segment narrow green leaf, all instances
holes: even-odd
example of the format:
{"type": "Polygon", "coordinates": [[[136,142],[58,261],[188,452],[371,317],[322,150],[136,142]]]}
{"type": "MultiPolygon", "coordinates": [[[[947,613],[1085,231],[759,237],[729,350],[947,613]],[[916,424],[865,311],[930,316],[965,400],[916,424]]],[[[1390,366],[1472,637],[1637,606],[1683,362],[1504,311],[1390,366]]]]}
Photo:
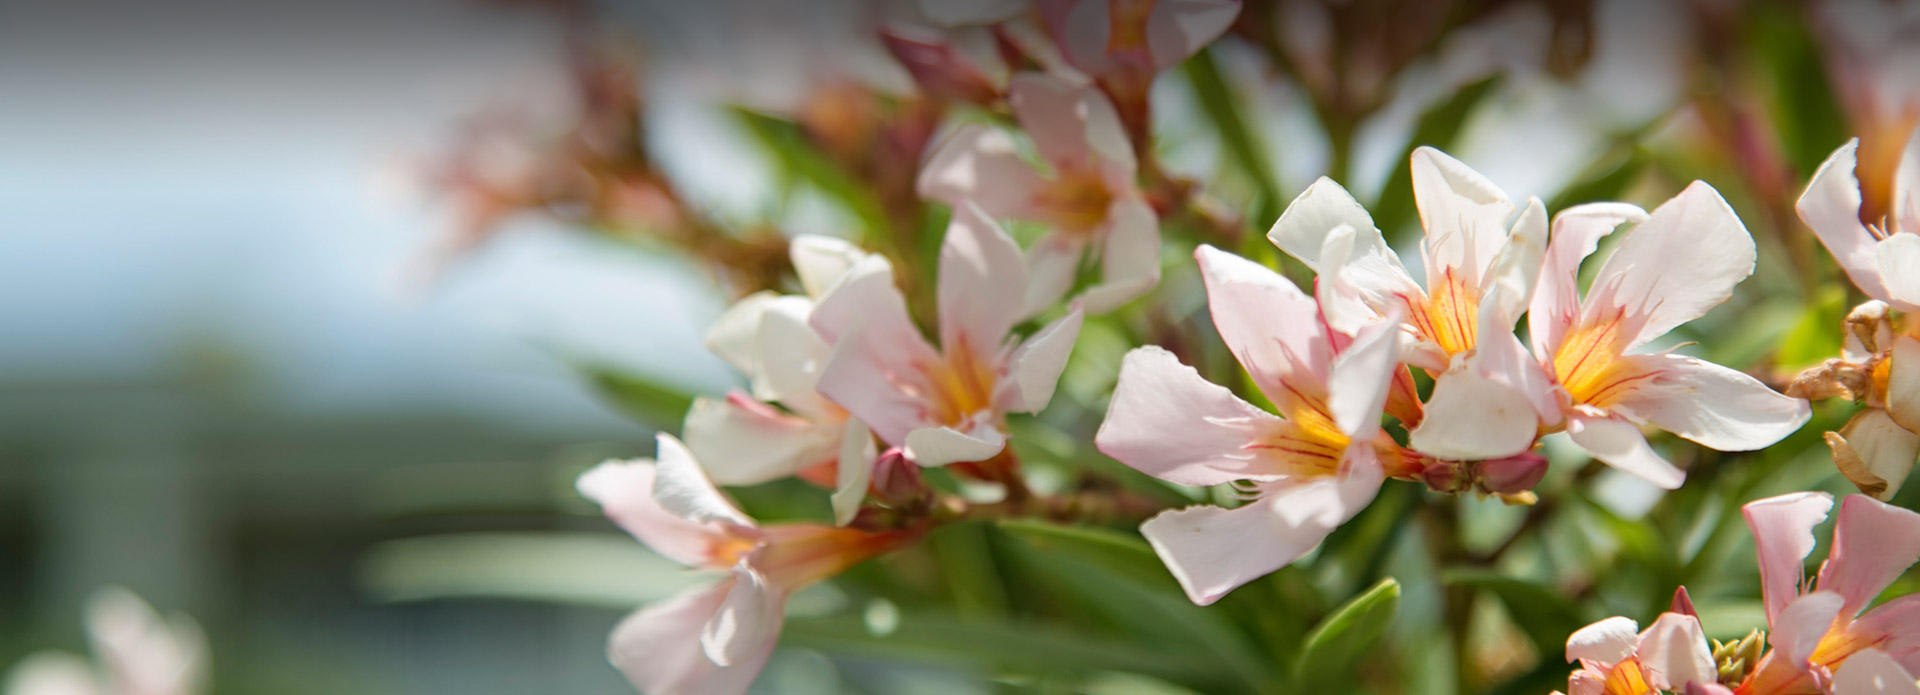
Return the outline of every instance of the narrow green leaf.
{"type": "Polygon", "coordinates": [[[997,528],[1043,553],[1068,553],[1112,571],[1177,588],[1177,584],[1151,548],[1138,536],[1097,527],[1069,525],[1024,519],[1011,519],[998,522],[997,528]]]}
{"type": "Polygon", "coordinates": [[[775,159],[782,173],[808,182],[842,205],[863,223],[873,239],[886,239],[889,225],[881,203],[869,187],[861,183],[811,143],[794,123],[745,109],[735,109],[735,114],[746,129],[775,159]]]}
{"type": "Polygon", "coordinates": [[[1319,623],[1309,635],[1305,645],[1297,657],[1294,672],[1299,690],[1305,692],[1322,692],[1338,688],[1342,681],[1351,681],[1359,671],[1368,650],[1378,642],[1396,613],[1401,593],[1398,581],[1388,577],[1345,604],[1319,623]]]}
{"type": "Polygon", "coordinates": [[[1586,624],[1576,607],[1560,592],[1551,588],[1486,569],[1457,568],[1443,572],[1442,581],[1449,585],[1469,587],[1493,596],[1502,602],[1512,620],[1527,634],[1541,654],[1557,654],[1563,649],[1567,636],[1586,624]]]}
{"type": "Polygon", "coordinates": [[[596,389],[618,410],[648,425],[664,429],[676,429],[695,398],[688,390],[659,380],[609,368],[587,366],[580,368],[596,389]]]}

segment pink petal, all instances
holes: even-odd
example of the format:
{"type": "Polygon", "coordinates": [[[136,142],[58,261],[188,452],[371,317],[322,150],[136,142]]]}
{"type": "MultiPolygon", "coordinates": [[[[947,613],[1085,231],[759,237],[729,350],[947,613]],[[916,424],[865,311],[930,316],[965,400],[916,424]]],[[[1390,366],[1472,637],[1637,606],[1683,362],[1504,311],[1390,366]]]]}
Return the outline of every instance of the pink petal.
{"type": "Polygon", "coordinates": [[[1241,9],[1241,0],[1159,0],[1151,10],[1147,23],[1148,47],[1157,70],[1164,71],[1177,66],[1215,40],[1232,26],[1241,9]]]}
{"type": "Polygon", "coordinates": [[[1633,655],[1638,641],[1638,627],[1636,622],[1628,618],[1615,616],[1594,623],[1574,632],[1568,639],[1565,657],[1569,663],[1578,660],[1610,668],[1633,655]]]}
{"type": "Polygon", "coordinates": [[[1836,592],[1846,600],[1840,614],[1851,617],[1870,603],[1920,558],[1920,513],[1891,505],[1864,495],[1849,495],[1842,501],[1828,559],[1820,572],[1818,585],[1822,590],[1836,592]]]}
{"type": "Polygon", "coordinates": [[[1891,655],[1910,671],[1920,671],[1920,594],[1911,594],[1887,602],[1871,609],[1847,628],[1849,632],[1877,645],[1891,655]]]}
{"type": "Polygon", "coordinates": [[[1485,331],[1478,339],[1468,367],[1482,377],[1504,386],[1523,397],[1531,406],[1540,426],[1555,427],[1562,423],[1565,415],[1561,403],[1561,392],[1545,366],[1530,356],[1517,337],[1510,332],[1490,333],[1485,331]]]}
{"type": "Polygon", "coordinates": [[[763,315],[782,298],[772,291],[762,291],[746,296],[727,308],[709,329],[704,339],[705,347],[742,373],[750,376],[758,372],[758,333],[763,315]]]}
{"type": "Polygon", "coordinates": [[[1530,198],[1480,280],[1480,303],[1477,316],[1479,337],[1492,333],[1511,334],[1519,318],[1527,309],[1539,280],[1547,241],[1547,220],[1544,205],[1538,198],[1530,198]]]}
{"type": "Polygon", "coordinates": [[[1028,132],[1040,154],[1057,170],[1091,170],[1108,164],[1123,169],[1130,177],[1136,165],[1133,153],[1117,114],[1104,94],[1093,88],[1072,84],[1047,74],[1028,72],[1012,77],[1008,90],[1008,99],[1023,129],[1028,132]]]}
{"type": "Polygon", "coordinates": [[[697,398],[687,416],[683,429],[688,447],[699,460],[707,462],[707,472],[716,483],[727,485],[753,485],[793,475],[799,471],[834,459],[839,441],[840,423],[819,424],[780,412],[737,391],[725,400],[697,398]]]}
{"type": "Polygon", "coordinates": [[[995,217],[1021,219],[1032,219],[1038,215],[1031,203],[1032,193],[1042,185],[1042,179],[1020,155],[1012,137],[1001,130],[977,124],[962,126],[937,145],[929,159],[923,166],[916,184],[919,197],[957,207],[970,200],[995,217]]]}
{"type": "Polygon", "coordinates": [[[1762,584],[1763,597],[1770,625],[1799,592],[1804,573],[1803,562],[1816,544],[1811,529],[1825,520],[1832,505],[1832,497],[1826,493],[1802,492],[1773,497],[1751,502],[1743,506],[1743,514],[1754,536],[1762,584]]]}
{"type": "Polygon", "coordinates": [[[1082,236],[1060,233],[1050,233],[1043,236],[1033,244],[1027,255],[1029,283],[1023,314],[1030,317],[1043,312],[1060,301],[1072,287],[1087,245],[1086,241],[1082,236]]]}
{"type": "Polygon", "coordinates": [[[1569,208],[1555,216],[1539,282],[1528,315],[1532,346],[1537,355],[1550,355],[1557,349],[1565,333],[1579,314],[1578,272],[1582,261],[1596,250],[1600,240],[1622,224],[1638,224],[1646,219],[1646,213],[1636,206],[1623,203],[1592,203],[1569,208]]]}
{"type": "Polygon", "coordinates": [[[1664,690],[1680,690],[1688,684],[1712,684],[1717,682],[1717,666],[1703,629],[1698,619],[1691,616],[1671,612],[1662,614],[1638,639],[1636,653],[1646,671],[1649,684],[1664,690]]]}
{"type": "MultiPolygon", "coordinates": [[[[1638,426],[1623,419],[1585,414],[1576,414],[1569,419],[1567,431],[1571,440],[1596,458],[1617,469],[1631,474],[1664,489],[1677,489],[1685,478],[1685,473],[1664,459],[1650,447],[1638,426]]],[[[1434,418],[1429,409],[1428,420],[1434,418]]]]}
{"type": "Polygon", "coordinates": [[[893,285],[890,267],[878,256],[861,261],[842,284],[821,301],[811,315],[810,324],[823,337],[835,345],[820,375],[818,392],[860,418],[886,441],[899,445],[911,429],[926,425],[927,403],[917,394],[932,393],[931,385],[925,383],[920,367],[942,359],[920,334],[908,315],[904,298],[893,285]]]}
{"type": "Polygon", "coordinates": [[[1273,270],[1208,245],[1201,245],[1196,251],[1213,319],[1220,336],[1266,396],[1285,412],[1303,405],[1301,393],[1324,399],[1332,351],[1321,323],[1317,302],[1273,270]]]}
{"type": "Polygon", "coordinates": [[[1842,608],[1843,598],[1838,594],[1828,591],[1816,591],[1798,597],[1787,603],[1769,623],[1768,643],[1777,657],[1798,671],[1806,671],[1809,666],[1808,660],[1832,627],[1842,608]]]}
{"type": "MultiPolygon", "coordinates": [[[[1875,240],[1858,218],[1862,200],[1856,175],[1856,150],[1859,143],[1856,138],[1836,150],[1818,169],[1796,205],[1800,217],[1813,231],[1858,288],[1869,296],[1886,301],[1893,301],[1882,281],[1875,257],[1875,240]]],[[[1899,308],[1912,311],[1915,306],[1908,304],[1899,308]]]]}
{"type": "MultiPolygon", "coordinates": [[[[1404,318],[1405,308],[1425,303],[1425,293],[1407,274],[1396,255],[1379,240],[1377,231],[1362,232],[1343,223],[1326,232],[1319,254],[1322,269],[1316,283],[1316,293],[1324,318],[1336,332],[1351,334],[1395,311],[1404,318]]],[[[1434,369],[1444,369],[1445,357],[1442,353],[1434,369]]]]}
{"type": "MultiPolygon", "coordinates": [[[[1886,410],[1888,415],[1902,427],[1920,433],[1920,341],[1906,334],[1893,339],[1889,357],[1890,363],[1886,388],[1886,410]]],[[[1920,235],[1912,235],[1919,239],[1920,235]]]]}
{"type": "Polygon", "coordinates": [[[1808,402],[1779,394],[1748,374],[1695,358],[1673,354],[1637,355],[1626,358],[1657,374],[1653,379],[1639,382],[1616,405],[1653,425],[1710,448],[1723,451],[1750,451],[1770,446],[1802,427],[1812,415],[1808,402]]]}
{"type": "Polygon", "coordinates": [[[714,664],[725,667],[752,662],[761,655],[771,652],[781,629],[786,598],[783,591],[768,584],[766,578],[750,566],[750,559],[743,559],[733,570],[733,576],[725,598],[701,631],[700,642],[703,652],[714,664]]]}
{"type": "Polygon", "coordinates": [[[909,432],[904,443],[904,453],[909,459],[922,466],[937,467],[953,463],[983,461],[1001,452],[1005,446],[1005,435],[990,424],[975,424],[967,433],[945,426],[919,428],[909,432]]]}
{"type": "Polygon", "coordinates": [[[1173,354],[1153,345],[1129,351],[1124,360],[1107,414],[1094,440],[1099,451],[1148,475],[1185,485],[1213,485],[1263,475],[1259,450],[1247,448],[1265,432],[1281,425],[1283,421],[1235,397],[1230,390],[1206,381],[1192,368],[1180,363],[1173,354]]]}
{"type": "Polygon", "coordinates": [[[1096,314],[1110,311],[1152,289],[1158,282],[1160,275],[1160,254],[1161,238],[1157,218],[1150,205],[1140,198],[1130,196],[1115,200],[1108,210],[1109,225],[1102,250],[1102,281],[1084,292],[1080,300],[1087,311],[1096,314]]]}
{"type": "Polygon", "coordinates": [[[1011,329],[1022,318],[1027,287],[1025,260],[1017,244],[976,205],[962,203],[956,206],[941,249],[939,261],[938,296],[942,350],[949,351],[966,348],[987,356],[993,354],[1005,343],[1011,329]]]}
{"type": "Polygon", "coordinates": [[[757,340],[758,369],[752,376],[754,393],[764,400],[778,402],[804,417],[819,420],[838,420],[841,413],[817,392],[820,373],[831,353],[831,346],[815,332],[808,322],[813,306],[811,302],[799,297],[787,297],[790,301],[776,302],[761,317],[757,340]]]}
{"type": "Polygon", "coordinates": [[[1754,243],[1736,214],[1712,187],[1698,180],[1652,212],[1646,221],[1628,233],[1601,267],[1592,286],[1584,318],[1597,321],[1598,317],[1622,315],[1634,338],[1626,344],[1627,349],[1646,343],[1703,314],[1730,297],[1734,286],[1753,272],[1756,255],[1754,243]]]}
{"type": "Polygon", "coordinates": [[[1449,269],[1470,287],[1478,287],[1482,275],[1508,238],[1506,220],[1516,211],[1513,203],[1495,184],[1458,160],[1430,147],[1420,147],[1411,156],[1413,189],[1426,237],[1424,248],[1427,261],[1427,283],[1432,288],[1449,269]]]}
{"type": "Polygon", "coordinates": [[[1008,357],[1010,379],[1001,383],[1011,390],[1003,406],[1010,412],[1039,413],[1050,401],[1076,341],[1083,322],[1082,312],[1076,307],[1066,315],[1032,335],[1008,357]]]}
{"type": "Polygon", "coordinates": [[[685,445],[671,435],[661,432],[656,437],[657,447],[652,494],[652,498],[666,512],[695,523],[714,523],[753,529],[755,523],[738,510],[713,483],[685,445]]]}
{"type": "Polygon", "coordinates": [[[771,654],[771,643],[766,652],[724,668],[714,664],[702,651],[700,635],[729,595],[732,582],[728,581],[649,606],[627,617],[614,630],[609,641],[608,654],[610,660],[640,692],[646,695],[663,695],[671,693],[699,693],[703,695],[744,695],[771,654]]]}
{"type": "Polygon", "coordinates": [[[1044,14],[1065,60],[1072,66],[1090,74],[1097,75],[1109,71],[1112,62],[1108,57],[1108,45],[1111,26],[1108,3],[1104,0],[1036,0],[1036,4],[1044,14]]]}
{"type": "Polygon", "coordinates": [[[913,354],[903,356],[913,358],[931,357],[935,354],[910,317],[904,297],[894,283],[891,265],[885,258],[877,255],[860,260],[828,294],[819,300],[809,316],[809,323],[822,339],[838,345],[842,336],[859,328],[878,340],[897,344],[913,354]]]}
{"type": "Polygon", "coordinates": [[[1886,653],[1877,649],[1865,649],[1849,657],[1834,674],[1831,691],[1835,695],[1920,695],[1920,682],[1916,682],[1916,676],[1904,668],[1886,653]]]}
{"type": "Polygon", "coordinates": [[[600,505],[607,517],[654,551],[683,565],[699,567],[707,563],[709,549],[715,540],[724,537],[722,531],[709,525],[693,522],[667,512],[652,497],[656,466],[650,460],[607,461],[582,474],[576,483],[577,490],[585,497],[600,505]]]}
{"type": "Polygon", "coordinates": [[[1350,448],[1350,454],[1363,458],[1344,476],[1277,484],[1255,501],[1231,510],[1207,505],[1163,512],[1143,524],[1140,530],[1196,605],[1209,605],[1237,587],[1287,565],[1302,556],[1372,500],[1384,478],[1367,445],[1350,448]]]}

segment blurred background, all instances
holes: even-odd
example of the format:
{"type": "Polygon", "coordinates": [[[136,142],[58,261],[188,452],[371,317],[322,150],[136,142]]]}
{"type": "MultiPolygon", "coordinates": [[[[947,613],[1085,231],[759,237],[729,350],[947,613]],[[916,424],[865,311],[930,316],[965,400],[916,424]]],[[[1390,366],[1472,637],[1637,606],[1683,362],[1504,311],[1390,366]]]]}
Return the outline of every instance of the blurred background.
{"type": "MultiPolygon", "coordinates": [[[[700,345],[706,326],[733,297],[769,283],[733,274],[798,232],[854,236],[896,214],[889,201],[825,167],[880,158],[888,140],[835,138],[836,127],[883,128],[909,121],[923,90],[877,39],[887,3],[750,1],[585,3],[442,0],[304,2],[0,0],[0,664],[45,647],[84,652],[81,603],[100,586],[125,585],[164,610],[191,613],[211,635],[216,693],[631,693],[603,656],[607,632],[626,611],[698,581],[616,532],[571,490],[577,472],[607,457],[649,456],[655,429],[675,429],[686,399],[743,383],[700,345]],[[608,136],[645,155],[644,187],[579,194],[577,169],[602,186],[605,170],[571,160],[555,174],[547,142],[596,144],[608,136]],[[694,236],[623,232],[635,218],[694,236]],[[714,229],[734,230],[718,250],[695,240],[714,229]]],[[[1169,175],[1200,184],[1218,217],[1256,242],[1285,202],[1322,174],[1345,182],[1408,252],[1415,233],[1404,163],[1413,145],[1441,145],[1520,198],[1539,194],[1554,210],[1595,198],[1657,204],[1694,177],[1710,180],[1735,204],[1761,244],[1761,269],[1735,302],[1692,328],[1719,362],[1782,373],[1835,353],[1850,288],[1791,213],[1792,197],[1826,153],[1880,118],[1864,103],[1915,80],[1903,66],[1865,88],[1831,79],[1844,60],[1912,66],[1911,2],[1877,39],[1848,34],[1814,2],[1423,2],[1249,3],[1229,36],[1153,85],[1153,157],[1169,175]]],[[[1177,669],[1138,677],[1117,657],[1049,668],[968,654],[961,641],[888,639],[902,605],[1062,619],[1049,601],[1004,588],[1020,574],[917,591],[910,560],[802,596],[796,614],[852,617],[865,636],[798,623],[756,693],[1238,692],[1177,669]]],[[[1601,617],[1689,580],[1707,609],[1750,619],[1758,609],[1743,533],[1716,535],[1730,503],[1809,485],[1843,492],[1817,436],[1852,412],[1832,403],[1765,464],[1659,518],[1654,490],[1614,476],[1556,472],[1555,484],[1597,491],[1559,531],[1587,539],[1569,558],[1522,559],[1601,617]],[[1643,520],[1687,557],[1646,569],[1615,560],[1659,545],[1618,524],[1643,520]],[[1617,566],[1642,583],[1600,599],[1578,590],[1617,566]],[[1709,538],[1739,548],[1692,563],[1709,538]]],[[[1155,331],[1204,323],[1188,247],[1169,247],[1165,305],[1083,335],[1064,404],[1021,435],[1060,463],[1124,476],[1087,446],[1120,353],[1155,331]]],[[[1478,681],[1430,677],[1441,666],[1408,657],[1369,685],[1380,692],[1545,683],[1558,660],[1496,616],[1478,681]]],[[[1381,536],[1379,555],[1301,575],[1337,600],[1385,567],[1408,584],[1407,635],[1437,629],[1439,592],[1418,533],[1381,536]]],[[[1463,500],[1473,542],[1493,551],[1527,511],[1463,500]]],[[[757,514],[792,506],[798,516],[823,514],[825,496],[798,484],[741,492],[757,514]]],[[[1007,539],[975,529],[935,537],[936,557],[1008,557],[1007,539]]],[[[915,143],[931,140],[957,107],[930,115],[915,143]]],[[[1381,513],[1411,514],[1412,491],[1381,513]]]]}

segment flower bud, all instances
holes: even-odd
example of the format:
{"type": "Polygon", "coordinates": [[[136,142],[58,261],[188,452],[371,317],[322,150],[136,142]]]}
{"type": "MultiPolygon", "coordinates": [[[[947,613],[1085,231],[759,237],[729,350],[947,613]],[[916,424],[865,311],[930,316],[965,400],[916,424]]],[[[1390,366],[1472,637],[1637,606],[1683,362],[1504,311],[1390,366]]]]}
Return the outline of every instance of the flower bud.
{"type": "Polygon", "coordinates": [[[1471,488],[1471,477],[1467,466],[1461,462],[1436,459],[1428,463],[1421,471],[1421,478],[1433,491],[1447,493],[1458,493],[1471,488]]]}
{"type": "Polygon", "coordinates": [[[1493,494],[1510,495],[1529,491],[1540,482],[1547,469],[1546,457],[1531,451],[1507,457],[1480,462],[1476,467],[1477,484],[1482,489],[1493,494]]]}
{"type": "Polygon", "coordinates": [[[890,448],[875,460],[872,474],[871,487],[874,495],[881,503],[896,509],[912,508],[930,498],[930,490],[925,483],[920,471],[920,466],[910,461],[899,448],[890,448]]]}

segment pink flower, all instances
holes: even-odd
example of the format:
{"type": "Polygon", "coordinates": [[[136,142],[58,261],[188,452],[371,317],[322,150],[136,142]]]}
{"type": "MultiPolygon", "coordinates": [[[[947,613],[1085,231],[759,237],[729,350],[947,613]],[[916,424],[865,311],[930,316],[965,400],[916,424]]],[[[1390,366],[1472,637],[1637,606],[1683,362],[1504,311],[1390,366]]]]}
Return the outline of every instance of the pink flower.
{"type": "Polygon", "coordinates": [[[197,623],[181,614],[163,618],[149,604],[127,590],[114,588],[100,591],[87,603],[86,624],[100,666],[96,669],[77,657],[51,652],[28,656],[10,672],[4,692],[8,695],[193,695],[204,691],[209,668],[206,640],[197,623]]]}
{"type": "MultiPolygon", "coordinates": [[[[743,298],[720,317],[707,335],[707,347],[749,377],[752,393],[731,392],[725,399],[696,398],[683,426],[687,444],[698,459],[711,462],[708,474],[720,485],[748,485],[798,475],[830,487],[841,481],[861,489],[837,494],[835,510],[842,523],[850,520],[865,489],[865,472],[838,469],[845,448],[858,458],[871,443],[865,427],[816,391],[831,346],[808,325],[816,301],[838,284],[854,266],[871,256],[846,241],[807,234],[792,240],[789,254],[806,295],[787,295],[763,292],[743,298]]],[[[872,455],[863,455],[847,468],[870,466],[872,455]]]]}
{"type": "Polygon", "coordinates": [[[1585,298],[1576,292],[1579,264],[1618,223],[1640,220],[1638,210],[1623,204],[1584,205],[1559,214],[1528,318],[1535,355],[1551,374],[1551,387],[1528,389],[1529,400],[1543,410],[1542,424],[1566,429],[1573,442],[1603,462],[1671,490],[1684,480],[1684,473],[1654,452],[1639,428],[1647,423],[1707,447],[1724,451],[1752,450],[1772,444],[1802,426],[1811,416],[1807,402],[1780,395],[1745,373],[1668,351],[1634,351],[1730,298],[1734,286],[1753,271],[1755,246],[1734,212],[1709,185],[1697,181],[1649,214],[1624,238],[1600,268],[1585,298]]]}
{"type": "Polygon", "coordinates": [[[786,600],[793,592],[832,576],[905,540],[911,532],[874,533],[814,524],[789,524],[761,527],[741,513],[708,479],[689,451],[669,434],[658,436],[658,461],[608,461],[583,474],[576,485],[583,495],[601,505],[608,517],[655,552],[692,568],[725,572],[729,575],[712,586],[649,606],[629,616],[616,627],[609,642],[609,658],[643,694],[725,695],[745,693],[773,651],[779,635],[786,600]]]}
{"type": "Polygon", "coordinates": [[[1204,48],[1232,26],[1241,9],[1241,0],[1036,0],[1068,64],[1091,77],[1112,96],[1136,142],[1144,138],[1148,91],[1156,74],[1176,66],[1204,48]]]}
{"type": "Polygon", "coordinates": [[[1580,668],[1570,675],[1568,693],[1572,695],[1653,695],[1659,691],[1688,692],[1704,687],[1725,693],[1726,689],[1718,684],[1717,666],[1702,626],[1696,616],[1667,611],[1642,633],[1633,620],[1623,617],[1608,618],[1573,633],[1567,641],[1566,659],[1580,662],[1580,668]]]}
{"type": "Polygon", "coordinates": [[[1204,379],[1165,350],[1152,346],[1136,349],[1126,356],[1108,414],[1095,439],[1102,452],[1140,471],[1178,484],[1203,486],[1242,481],[1252,493],[1248,503],[1232,509],[1201,505],[1162,513],[1143,524],[1142,532],[1196,604],[1210,604],[1238,586],[1293,562],[1371,501],[1385,478],[1418,476],[1418,466],[1378,427],[1397,372],[1398,317],[1369,326],[1350,336],[1330,330],[1314,299],[1274,272],[1233,254],[1204,245],[1196,251],[1216,328],[1238,360],[1284,417],[1269,414],[1204,379]]]}
{"type": "Polygon", "coordinates": [[[1497,186],[1461,162],[1433,148],[1422,147],[1411,156],[1413,187],[1425,234],[1421,248],[1425,263],[1426,287],[1415,281],[1362,207],[1338,184],[1323,177],[1292,202],[1268,234],[1272,243],[1320,273],[1320,299],[1329,324],[1345,332],[1394,312],[1403,315],[1410,345],[1402,359],[1437,375],[1428,418],[1412,430],[1410,444],[1424,453],[1452,459],[1469,460],[1508,457],[1526,451],[1536,440],[1541,412],[1558,417],[1546,404],[1529,401],[1526,394],[1546,389],[1545,377],[1526,355],[1512,329],[1532,298],[1546,242],[1547,220],[1543,203],[1531,198],[1524,209],[1517,208],[1497,186]]]}
{"type": "Polygon", "coordinates": [[[834,346],[819,378],[819,392],[850,412],[887,443],[902,448],[910,459],[924,466],[983,461],[1001,452],[1006,441],[1005,419],[1008,413],[1040,411],[1050,400],[1080,327],[1082,315],[1078,307],[1021,342],[1011,332],[1023,316],[1028,274],[1017,244],[976,206],[957,207],[940,252],[938,286],[939,348],[927,342],[912,320],[886,260],[876,257],[860,261],[812,312],[810,324],[834,346]]]}
{"type": "Polygon", "coordinates": [[[992,217],[1049,223],[1051,230],[1035,244],[1028,258],[1031,287],[1023,303],[1027,314],[1038,313],[1058,301],[1070,288],[1085,252],[1097,253],[1102,269],[1102,280],[1083,294],[1085,309],[1098,314],[1149,291],[1158,281],[1160,237],[1156,213],[1137,189],[1135,155],[1109,102],[1098,91],[1074,86],[1043,74],[1027,73],[1013,77],[1008,96],[1016,116],[1051,171],[1039,172],[1020,155],[1012,137],[1003,130],[975,124],[961,127],[935,148],[917,183],[920,196],[959,208],[970,200],[992,217]]]}
{"type": "Polygon", "coordinates": [[[1795,207],[1799,214],[1862,292],[1905,312],[1920,309],[1920,151],[1920,139],[1905,140],[1893,150],[1898,163],[1893,174],[1879,174],[1880,181],[1871,186],[1856,177],[1856,155],[1861,143],[1857,138],[1840,147],[1818,169],[1795,207]],[[1866,208],[1864,194],[1878,201],[1876,206],[1866,208]]]}
{"type": "MultiPolygon", "coordinates": [[[[1738,689],[1740,695],[1761,695],[1824,691],[1841,692],[1840,685],[1890,682],[1870,675],[1897,672],[1911,686],[1920,670],[1920,595],[1905,596],[1861,612],[1920,557],[1920,514],[1883,503],[1863,495],[1850,495],[1842,502],[1829,556],[1809,586],[1802,565],[1815,545],[1812,529],[1827,518],[1833,499],[1825,493],[1801,492],[1749,502],[1742,510],[1755,538],[1772,651],[1738,689]],[[1857,658],[1866,659],[1857,670],[1846,667],[1857,658]]],[[[1903,692],[1863,690],[1854,692],[1903,692]]]]}

